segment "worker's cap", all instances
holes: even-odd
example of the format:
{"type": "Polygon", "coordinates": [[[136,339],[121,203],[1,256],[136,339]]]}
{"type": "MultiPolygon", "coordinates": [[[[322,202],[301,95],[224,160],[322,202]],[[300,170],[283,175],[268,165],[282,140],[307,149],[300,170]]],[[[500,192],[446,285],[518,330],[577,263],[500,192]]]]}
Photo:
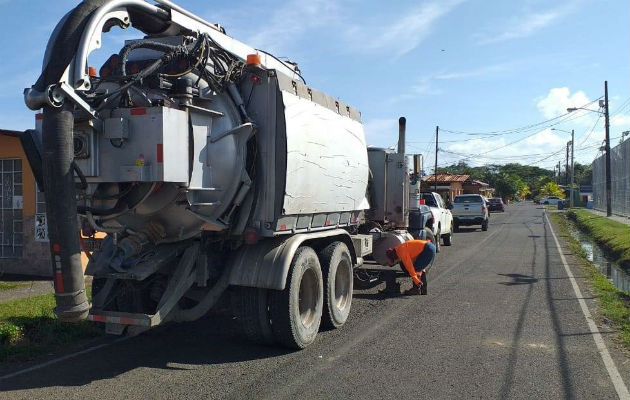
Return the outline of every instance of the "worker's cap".
{"type": "Polygon", "coordinates": [[[386,251],[386,255],[392,264],[394,263],[397,258],[397,256],[396,251],[392,248],[388,248],[386,251]]]}

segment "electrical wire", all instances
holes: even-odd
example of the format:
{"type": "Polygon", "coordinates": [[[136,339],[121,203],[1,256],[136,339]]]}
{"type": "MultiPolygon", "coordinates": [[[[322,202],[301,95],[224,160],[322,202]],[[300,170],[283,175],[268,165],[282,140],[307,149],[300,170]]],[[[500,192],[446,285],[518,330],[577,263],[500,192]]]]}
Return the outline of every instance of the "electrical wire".
{"type": "Polygon", "coordinates": [[[598,118],[588,134],[587,134],[585,138],[580,144],[581,147],[585,142],[586,142],[593,132],[595,128],[599,122],[601,118],[601,113],[598,118]]]}
{"type": "MultiPolygon", "coordinates": [[[[440,131],[442,131],[454,134],[470,135],[477,136],[482,135],[495,136],[499,136],[507,134],[514,134],[535,129],[539,127],[562,118],[571,116],[573,112],[567,112],[567,113],[551,118],[547,120],[517,128],[502,130],[483,132],[472,132],[453,130],[448,129],[444,128],[440,128],[440,131]]],[[[598,97],[600,98],[594,100],[577,108],[585,108],[590,105],[600,100],[603,97],[598,97]]],[[[560,124],[557,122],[549,126],[560,124]]]]}

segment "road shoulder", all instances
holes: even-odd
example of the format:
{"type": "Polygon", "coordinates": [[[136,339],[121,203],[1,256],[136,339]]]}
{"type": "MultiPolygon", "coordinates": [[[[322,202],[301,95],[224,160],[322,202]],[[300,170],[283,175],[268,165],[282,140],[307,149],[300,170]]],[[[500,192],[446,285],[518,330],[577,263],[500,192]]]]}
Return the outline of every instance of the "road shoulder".
{"type": "Polygon", "coordinates": [[[630,384],[629,380],[630,374],[630,349],[621,339],[618,328],[612,322],[612,321],[604,316],[598,303],[598,293],[591,283],[589,277],[594,273],[598,273],[593,266],[589,264],[586,260],[576,255],[570,243],[570,238],[564,227],[559,224],[555,217],[548,212],[547,214],[556,234],[560,246],[560,250],[566,259],[567,263],[573,274],[581,292],[584,300],[592,316],[594,322],[599,330],[610,355],[616,366],[626,386],[630,384]]]}

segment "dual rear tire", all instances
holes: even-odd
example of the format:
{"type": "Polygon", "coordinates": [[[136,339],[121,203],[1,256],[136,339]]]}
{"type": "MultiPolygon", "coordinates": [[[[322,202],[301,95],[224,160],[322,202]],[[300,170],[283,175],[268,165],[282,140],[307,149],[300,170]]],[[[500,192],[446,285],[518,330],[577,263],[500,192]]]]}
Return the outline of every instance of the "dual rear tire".
{"type": "Polygon", "coordinates": [[[331,328],[339,328],[345,323],[349,315],[352,301],[353,279],[352,260],[347,246],[341,242],[333,242],[317,254],[311,247],[303,246],[296,251],[289,269],[285,290],[274,290],[238,287],[235,291],[235,297],[232,302],[234,314],[239,321],[244,336],[251,341],[263,344],[271,344],[276,343],[292,349],[303,349],[314,341],[321,325],[331,328]]]}

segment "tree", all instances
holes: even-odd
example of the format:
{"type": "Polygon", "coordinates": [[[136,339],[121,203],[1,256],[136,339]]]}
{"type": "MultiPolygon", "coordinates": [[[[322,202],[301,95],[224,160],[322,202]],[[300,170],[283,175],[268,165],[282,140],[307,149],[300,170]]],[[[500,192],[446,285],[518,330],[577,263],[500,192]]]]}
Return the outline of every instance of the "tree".
{"type": "MultiPolygon", "coordinates": [[[[543,186],[549,182],[553,182],[553,171],[534,166],[524,165],[513,163],[502,165],[493,164],[477,167],[472,167],[462,160],[457,163],[437,170],[441,173],[461,174],[469,175],[472,180],[479,180],[488,183],[492,187],[496,189],[498,195],[508,198],[517,194],[521,197],[532,196],[538,196],[543,186]]],[[[576,164],[576,181],[579,182],[579,177],[578,173],[582,171],[580,164],[576,164]]]]}
{"type": "Polygon", "coordinates": [[[556,196],[560,198],[564,198],[565,197],[564,192],[559,186],[559,185],[554,182],[548,182],[541,188],[540,193],[543,196],[556,196]]]}
{"type": "Polygon", "coordinates": [[[493,185],[497,192],[500,197],[507,198],[511,198],[524,186],[526,186],[519,177],[513,174],[501,173],[495,178],[493,185]]]}
{"type": "Polygon", "coordinates": [[[587,165],[578,163],[574,163],[574,180],[577,185],[590,185],[592,182],[592,169],[591,165],[587,165]]]}
{"type": "Polygon", "coordinates": [[[518,192],[518,198],[519,196],[522,200],[523,199],[527,198],[532,192],[529,188],[530,187],[526,185],[522,187],[521,187],[518,192]]]}

